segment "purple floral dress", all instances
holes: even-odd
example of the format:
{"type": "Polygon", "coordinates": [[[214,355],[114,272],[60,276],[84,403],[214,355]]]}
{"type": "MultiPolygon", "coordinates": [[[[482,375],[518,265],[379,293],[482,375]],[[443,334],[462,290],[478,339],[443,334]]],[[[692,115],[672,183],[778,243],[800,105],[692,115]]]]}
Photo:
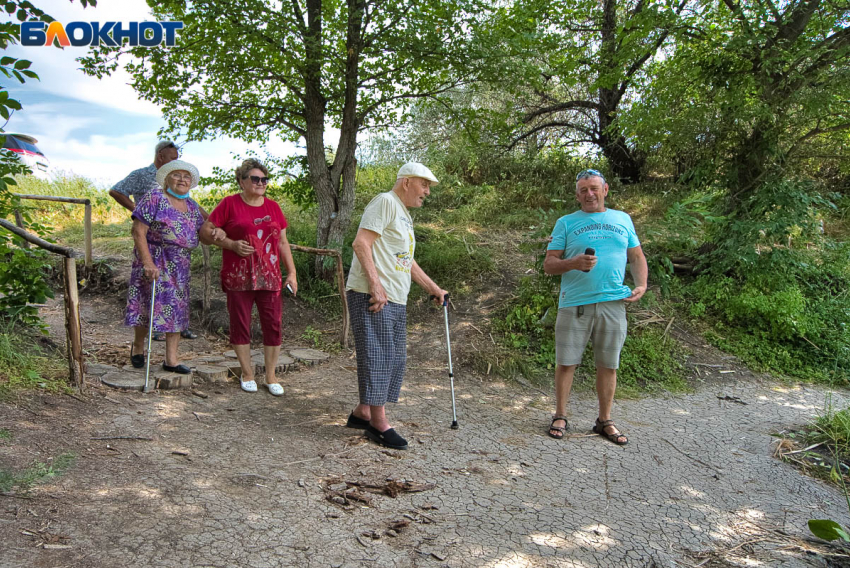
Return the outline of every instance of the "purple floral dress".
{"type": "MultiPolygon", "coordinates": [[[[204,221],[199,207],[193,199],[187,199],[188,211],[184,214],[173,207],[161,189],[156,188],[147,193],[137,204],[132,216],[148,226],[147,243],[154,262],[160,271],[155,300],[153,330],[161,332],[179,332],[189,328],[190,251],[199,245],[198,231],[204,221]]],[[[125,320],[125,326],[147,326],[150,309],[151,283],[145,279],[142,261],[135,248],[129,285],[128,302],[125,320]]]]}

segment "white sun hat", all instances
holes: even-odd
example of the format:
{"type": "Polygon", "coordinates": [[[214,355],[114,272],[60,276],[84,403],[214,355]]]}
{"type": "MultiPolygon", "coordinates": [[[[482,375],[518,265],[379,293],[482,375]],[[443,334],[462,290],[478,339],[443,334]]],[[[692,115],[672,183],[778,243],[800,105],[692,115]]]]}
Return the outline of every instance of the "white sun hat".
{"type": "Polygon", "coordinates": [[[166,177],[171,173],[175,171],[186,171],[191,175],[192,179],[190,189],[198,186],[200,177],[198,169],[193,165],[187,162],[178,159],[167,163],[160,167],[156,173],[156,181],[159,186],[164,189],[166,177]]]}
{"type": "Polygon", "coordinates": [[[397,175],[397,179],[415,177],[420,177],[429,180],[431,186],[436,185],[440,182],[431,171],[427,167],[420,163],[414,162],[408,162],[400,168],[397,175]]]}

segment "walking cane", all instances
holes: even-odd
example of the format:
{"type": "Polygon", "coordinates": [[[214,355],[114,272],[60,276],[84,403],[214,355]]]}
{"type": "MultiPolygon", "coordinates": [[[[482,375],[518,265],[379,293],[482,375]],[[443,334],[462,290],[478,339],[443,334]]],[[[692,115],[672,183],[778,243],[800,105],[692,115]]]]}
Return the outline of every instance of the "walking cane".
{"type": "Polygon", "coordinates": [[[154,390],[152,385],[149,382],[151,351],[153,325],[154,311],[154,307],[156,292],[156,280],[153,280],[151,286],[151,294],[149,320],[149,330],[147,344],[145,382],[143,392],[148,393],[154,390]]]}
{"type": "MultiPolygon", "coordinates": [[[[452,405],[453,421],[451,425],[451,429],[458,429],[459,427],[457,419],[456,410],[455,393],[454,389],[453,374],[450,338],[449,329],[448,310],[449,294],[446,293],[443,299],[443,303],[445,324],[448,358],[448,365],[451,390],[452,405]]],[[[436,296],[431,296],[432,300],[436,298],[436,296]]]]}

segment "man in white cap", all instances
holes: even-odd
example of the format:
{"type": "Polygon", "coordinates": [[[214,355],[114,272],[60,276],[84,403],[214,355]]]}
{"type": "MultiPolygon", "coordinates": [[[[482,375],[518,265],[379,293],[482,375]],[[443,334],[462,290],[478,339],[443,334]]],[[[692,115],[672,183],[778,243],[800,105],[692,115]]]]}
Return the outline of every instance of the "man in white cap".
{"type": "Polygon", "coordinates": [[[377,195],[365,209],[353,244],[354,256],[347,283],[347,297],[357,356],[357,370],[360,402],[350,415],[347,422],[348,427],[365,429],[366,436],[380,444],[393,449],[408,449],[407,441],[390,426],[385,413],[385,403],[397,402],[406,366],[406,303],[412,278],[441,304],[447,292],[431,280],[414,260],[415,241],[413,222],[407,208],[421,207],[432,186],[439,182],[430,170],[420,163],[410,162],[399,168],[396,182],[391,191],[377,195]]]}
{"type": "MultiPolygon", "coordinates": [[[[159,168],[166,164],[178,159],[180,155],[179,149],[172,140],[161,140],[156,144],[155,149],[154,161],[149,166],[132,171],[129,175],[119,182],[109,191],[109,195],[119,204],[132,213],[136,205],[150,190],[159,186],[156,180],[156,174],[159,168]]],[[[197,335],[187,328],[181,332],[181,337],[189,339],[196,339],[197,335]]],[[[165,334],[157,332],[152,339],[158,341],[165,341],[165,334]]],[[[205,221],[208,214],[201,206],[200,211],[205,221]]]]}

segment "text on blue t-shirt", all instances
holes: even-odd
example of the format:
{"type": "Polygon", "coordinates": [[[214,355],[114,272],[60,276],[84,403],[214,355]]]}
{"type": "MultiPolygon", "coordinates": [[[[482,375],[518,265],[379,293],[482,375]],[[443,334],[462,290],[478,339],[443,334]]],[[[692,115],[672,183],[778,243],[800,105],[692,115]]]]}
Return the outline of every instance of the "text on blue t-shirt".
{"type": "Polygon", "coordinates": [[[593,248],[598,259],[596,266],[587,273],[577,270],[571,270],[562,274],[559,301],[559,308],[591,304],[624,299],[631,295],[631,289],[623,284],[627,260],[627,249],[637,247],[640,243],[630,216],[622,211],[607,209],[603,212],[587,213],[580,210],[560,218],[555,224],[548,250],[564,250],[563,258],[569,258],[584,253],[587,248],[593,248]]]}

